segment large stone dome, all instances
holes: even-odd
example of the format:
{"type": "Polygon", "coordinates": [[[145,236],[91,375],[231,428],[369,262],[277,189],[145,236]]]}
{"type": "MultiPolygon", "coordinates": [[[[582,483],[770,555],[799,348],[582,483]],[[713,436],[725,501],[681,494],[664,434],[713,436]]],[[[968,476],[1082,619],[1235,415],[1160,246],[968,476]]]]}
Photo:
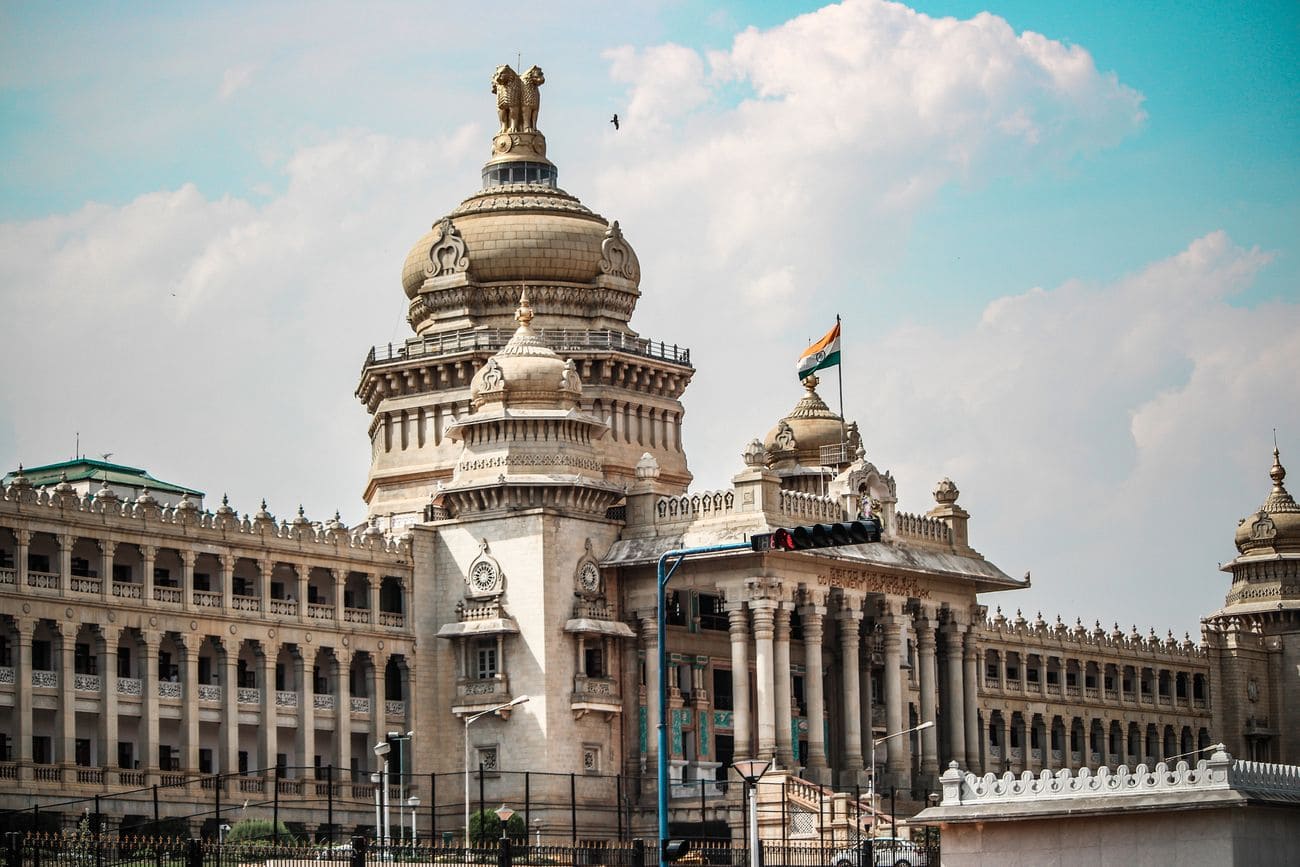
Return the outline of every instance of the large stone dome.
{"type": "Polygon", "coordinates": [[[815,390],[820,380],[814,375],[810,375],[802,381],[806,392],[796,405],[766,436],[763,443],[775,466],[792,463],[801,466],[822,466],[822,447],[838,446],[845,441],[846,435],[855,433],[847,430],[841,417],[830,410],[815,390]]]}
{"type": "Polygon", "coordinates": [[[546,156],[545,136],[533,126],[510,118],[493,138],[491,156],[482,171],[483,188],[438,219],[410,250],[402,267],[402,288],[409,300],[408,321],[418,334],[484,327],[509,328],[521,285],[527,284],[548,328],[612,329],[625,332],[639,295],[640,270],[637,256],[616,221],[610,222],[557,186],[558,171],[546,156]]]}
{"type": "Polygon", "coordinates": [[[1258,511],[1240,522],[1235,535],[1236,546],[1241,554],[1264,554],[1286,552],[1300,552],[1300,507],[1285,488],[1283,483],[1286,472],[1280,461],[1280,452],[1275,447],[1273,464],[1270,470],[1270,477],[1273,483],[1272,490],[1258,511]]]}

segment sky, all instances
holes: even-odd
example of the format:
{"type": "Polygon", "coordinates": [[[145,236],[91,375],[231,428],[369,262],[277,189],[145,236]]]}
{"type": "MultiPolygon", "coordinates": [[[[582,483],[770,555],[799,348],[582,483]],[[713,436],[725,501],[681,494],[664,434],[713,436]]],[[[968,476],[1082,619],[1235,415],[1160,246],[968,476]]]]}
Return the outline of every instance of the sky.
{"type": "MultiPolygon", "coordinates": [[[[926,512],[937,480],[952,477],[970,514],[972,546],[1031,589],[983,596],[989,608],[1184,633],[1223,602],[1235,524],[1265,500],[1274,441],[1300,474],[1300,8],[1292,2],[914,2],[648,2],[442,6],[418,3],[0,4],[0,334],[9,360],[0,370],[0,468],[40,464],[103,453],[253,513],[264,496],[276,515],[363,520],[368,416],[353,395],[368,348],[409,336],[398,274],[410,244],[477,187],[496,118],[487,80],[500,62],[546,69],[539,122],[563,187],[621,226],[642,262],[642,295],[632,325],[645,336],[691,347],[697,372],[685,396],[685,443],[698,490],[726,486],[749,439],[763,436],[802,395],[793,367],[803,348],[844,317],[844,412],[860,424],[869,460],[897,477],[902,511],[926,512]]],[[[841,399],[829,376],[820,390],[832,407],[841,399]]]]}

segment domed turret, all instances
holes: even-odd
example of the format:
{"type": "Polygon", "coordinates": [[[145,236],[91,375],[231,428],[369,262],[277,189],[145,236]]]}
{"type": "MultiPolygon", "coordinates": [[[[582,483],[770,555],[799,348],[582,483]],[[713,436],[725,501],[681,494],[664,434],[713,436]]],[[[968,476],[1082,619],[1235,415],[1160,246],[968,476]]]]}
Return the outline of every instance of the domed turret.
{"type": "Polygon", "coordinates": [[[1269,474],[1273,484],[1272,490],[1257,512],[1241,521],[1235,535],[1236,546],[1242,555],[1258,553],[1300,552],[1300,509],[1283,484],[1286,474],[1285,468],[1281,465],[1279,449],[1275,448],[1273,452],[1274,460],[1269,474]]]}
{"type": "Polygon", "coordinates": [[[493,92],[497,94],[500,128],[492,143],[492,154],[482,171],[483,188],[436,222],[413,246],[402,267],[402,287],[410,302],[407,319],[418,334],[470,325],[505,326],[521,282],[534,285],[534,299],[546,312],[550,327],[609,327],[625,331],[639,294],[640,264],[617,223],[607,221],[557,186],[558,170],[546,157],[546,138],[535,126],[543,73],[536,65],[519,76],[508,66],[500,66],[492,77],[493,92]]]}
{"type": "MultiPolygon", "coordinates": [[[[813,374],[802,380],[806,392],[793,409],[765,436],[764,445],[772,458],[772,466],[777,469],[798,467],[818,467],[828,464],[823,458],[823,447],[836,447],[832,450],[838,455],[838,448],[850,433],[842,418],[831,411],[816,392],[819,379],[813,374]]],[[[856,434],[855,426],[852,433],[856,434]]]]}
{"type": "Polygon", "coordinates": [[[475,411],[495,404],[514,408],[571,409],[576,406],[583,388],[573,361],[564,361],[540,340],[531,327],[534,315],[526,289],[521,296],[516,316],[519,326],[512,339],[477,372],[471,383],[471,395],[475,411]]]}

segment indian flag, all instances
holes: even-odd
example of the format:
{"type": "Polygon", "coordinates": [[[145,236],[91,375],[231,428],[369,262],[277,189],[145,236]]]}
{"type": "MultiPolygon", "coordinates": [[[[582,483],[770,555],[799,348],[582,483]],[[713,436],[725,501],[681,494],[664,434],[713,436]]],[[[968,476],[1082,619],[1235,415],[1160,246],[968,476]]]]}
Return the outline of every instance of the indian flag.
{"type": "Polygon", "coordinates": [[[819,340],[806,349],[799,359],[797,366],[797,372],[801,381],[816,371],[828,367],[840,364],[840,346],[841,326],[837,317],[837,322],[833,329],[819,340]]]}

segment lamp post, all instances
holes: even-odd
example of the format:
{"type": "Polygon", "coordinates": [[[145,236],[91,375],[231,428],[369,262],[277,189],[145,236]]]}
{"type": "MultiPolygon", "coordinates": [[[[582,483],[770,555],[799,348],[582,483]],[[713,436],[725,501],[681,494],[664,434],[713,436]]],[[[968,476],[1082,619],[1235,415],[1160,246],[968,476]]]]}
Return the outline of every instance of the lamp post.
{"type": "MultiPolygon", "coordinates": [[[[876,779],[876,747],[880,744],[891,739],[933,727],[935,722],[930,720],[908,729],[872,739],[870,752],[871,770],[869,778],[869,801],[872,813],[871,822],[872,836],[874,836],[876,824],[876,789],[875,785],[876,779]]],[[[895,832],[891,826],[891,835],[895,832]]]]}
{"type": "Polygon", "coordinates": [[[768,759],[748,759],[734,762],[732,766],[745,782],[749,793],[749,833],[750,863],[751,867],[760,867],[757,810],[757,782],[771,766],[771,758],[768,759]]]}
{"type": "Polygon", "coordinates": [[[511,846],[508,834],[508,823],[515,811],[504,803],[494,811],[499,820],[501,832],[498,857],[499,867],[511,867],[511,846]]]}
{"type": "Polygon", "coordinates": [[[465,822],[464,837],[464,844],[467,849],[470,844],[470,820],[469,781],[470,773],[469,728],[472,723],[484,716],[525,703],[529,700],[529,696],[523,695],[510,701],[484,710],[465,717],[464,728],[464,818],[465,822]]]}
{"type": "Polygon", "coordinates": [[[662,867],[666,866],[665,849],[668,838],[668,812],[669,790],[668,767],[668,738],[665,717],[668,700],[666,669],[667,658],[666,645],[665,589],[668,581],[686,558],[691,555],[746,550],[753,550],[752,542],[743,542],[669,550],[659,557],[657,568],[657,590],[656,619],[658,685],[657,707],[658,711],[657,734],[657,796],[659,863],[662,867]]]}
{"type": "Polygon", "coordinates": [[[405,744],[410,740],[415,732],[409,731],[404,734],[398,731],[389,731],[386,736],[390,742],[396,741],[398,745],[399,805],[399,841],[405,840],[405,811],[402,805],[406,799],[405,786],[405,781],[407,773],[407,766],[405,758],[405,744]]]}
{"type": "Polygon", "coordinates": [[[382,775],[378,773],[372,773],[369,778],[374,786],[375,810],[376,828],[375,832],[376,846],[381,843],[383,831],[383,826],[381,808],[381,788],[383,781],[382,775]]]}
{"type": "Polygon", "coordinates": [[[374,745],[373,751],[382,761],[382,768],[380,773],[381,781],[382,825],[382,845],[386,847],[389,843],[390,835],[390,825],[388,781],[389,771],[388,755],[391,750],[390,744],[385,741],[374,745]]]}
{"type": "Polygon", "coordinates": [[[415,795],[411,795],[407,800],[407,805],[411,811],[410,843],[413,848],[416,843],[416,821],[418,814],[418,808],[420,805],[420,798],[415,795]]]}

